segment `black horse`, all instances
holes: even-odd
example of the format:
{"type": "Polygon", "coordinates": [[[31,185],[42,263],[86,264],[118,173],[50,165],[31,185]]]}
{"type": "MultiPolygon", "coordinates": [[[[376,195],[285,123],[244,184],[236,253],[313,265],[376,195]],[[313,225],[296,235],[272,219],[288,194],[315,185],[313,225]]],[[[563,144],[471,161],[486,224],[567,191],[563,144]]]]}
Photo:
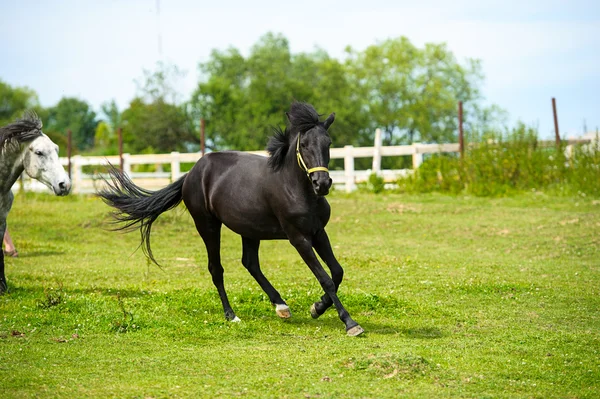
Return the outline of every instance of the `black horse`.
{"type": "Polygon", "coordinates": [[[239,321],[229,303],[223,281],[223,270],[220,257],[220,232],[222,223],[242,237],[243,250],[242,263],[269,297],[279,317],[289,318],[291,313],[284,300],[263,274],[259,264],[259,246],[261,240],[288,239],[317,278],[325,293],[310,309],[313,319],[318,317],[334,304],[349,336],[356,336],[364,331],[350,316],[338,298],[337,291],[343,277],[343,270],[333,253],[325,228],[330,216],[330,207],[324,196],[328,194],[332,183],[327,167],[330,159],[329,150],[331,140],[327,131],[335,116],[334,112],[322,123],[313,106],[294,101],[288,114],[289,126],[283,131],[277,128],[267,147],[270,158],[232,151],[210,153],[200,159],[186,175],[163,189],[153,192],[138,187],[123,173],[111,166],[109,170],[111,180],[98,194],[106,203],[117,209],[113,217],[124,224],[117,229],[140,229],[143,249],[149,258],[156,263],[150,247],[151,225],[160,214],[175,207],[183,200],[207,249],[209,270],[222,302],[226,318],[231,321],[239,321]],[[313,247],[331,271],[331,278],[325,271],[314,253],[313,247]]]}

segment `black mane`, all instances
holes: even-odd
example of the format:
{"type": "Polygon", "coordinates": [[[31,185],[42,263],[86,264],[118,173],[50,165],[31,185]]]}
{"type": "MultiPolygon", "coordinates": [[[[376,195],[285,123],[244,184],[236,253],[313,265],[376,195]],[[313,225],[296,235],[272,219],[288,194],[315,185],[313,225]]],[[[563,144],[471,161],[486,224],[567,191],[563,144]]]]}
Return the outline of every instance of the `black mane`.
{"type": "Polygon", "coordinates": [[[268,161],[268,165],[275,170],[279,170],[283,167],[291,142],[296,133],[301,133],[309,130],[320,124],[319,119],[319,115],[312,105],[306,103],[294,101],[291,106],[290,111],[286,114],[290,123],[284,131],[278,127],[274,127],[274,135],[268,140],[267,149],[270,155],[268,161]]]}
{"type": "Polygon", "coordinates": [[[42,130],[42,122],[34,111],[26,111],[22,119],[20,119],[15,122],[0,128],[0,149],[2,148],[13,140],[15,140],[20,143],[30,141],[39,136],[42,135],[41,128],[42,130]]]}

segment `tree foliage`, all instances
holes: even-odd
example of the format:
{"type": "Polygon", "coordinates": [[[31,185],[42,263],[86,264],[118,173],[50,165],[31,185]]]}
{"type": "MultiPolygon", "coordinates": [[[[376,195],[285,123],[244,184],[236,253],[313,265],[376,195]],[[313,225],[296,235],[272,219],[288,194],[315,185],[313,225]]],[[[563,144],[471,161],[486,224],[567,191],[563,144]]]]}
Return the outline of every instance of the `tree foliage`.
{"type": "Polygon", "coordinates": [[[369,116],[371,129],[380,127],[384,135],[384,143],[388,145],[413,143],[413,141],[430,142],[450,142],[456,140],[457,122],[457,103],[462,100],[466,107],[480,100],[479,86],[483,78],[480,63],[475,60],[467,60],[465,65],[460,65],[445,44],[427,44],[422,48],[415,47],[406,37],[395,38],[367,47],[363,52],[348,48],[346,66],[351,79],[355,81],[369,116]]]}
{"type": "Polygon", "coordinates": [[[144,70],[142,78],[137,82],[138,93],[125,110],[120,111],[114,100],[101,106],[101,119],[86,102],[76,98],[65,98],[46,110],[39,107],[36,93],[28,88],[13,88],[0,81],[0,123],[9,123],[28,108],[36,109],[44,121],[46,132],[62,147],[66,146],[66,130],[72,130],[74,144],[78,152],[113,153],[117,151],[117,128],[123,128],[125,152],[161,152],[197,150],[199,146],[198,133],[201,117],[206,121],[207,145],[209,149],[255,150],[264,148],[273,127],[286,124],[285,113],[293,100],[309,102],[323,114],[336,113],[336,121],[330,130],[334,146],[353,145],[372,145],[375,129],[382,128],[385,145],[408,144],[417,141],[434,143],[457,142],[457,103],[462,100],[466,130],[480,136],[504,129],[505,113],[498,106],[485,107],[480,90],[483,78],[480,62],[471,58],[460,63],[445,44],[426,44],[422,47],[415,46],[405,37],[389,39],[358,50],[348,47],[344,59],[340,60],[330,57],[326,51],[317,48],[313,52],[293,54],[287,39],[280,34],[268,33],[259,39],[246,56],[237,49],[213,50],[209,59],[198,66],[202,77],[188,102],[183,100],[177,89],[177,81],[185,74],[174,65],[158,63],[154,71],[144,70]]]}
{"type": "MultiPolygon", "coordinates": [[[[143,151],[147,152],[156,151],[160,152],[181,151],[188,151],[190,146],[195,146],[198,140],[191,118],[187,111],[185,104],[177,105],[178,94],[174,87],[174,81],[183,75],[177,67],[158,62],[156,70],[152,72],[144,70],[144,81],[138,84],[138,96],[130,102],[129,107],[121,113],[119,123],[123,129],[123,138],[125,150],[135,152],[143,151]]],[[[104,112],[117,117],[109,105],[104,112]]]]}
{"type": "Polygon", "coordinates": [[[24,111],[28,109],[34,109],[41,115],[37,94],[31,89],[24,87],[13,87],[6,83],[0,80],[0,126],[4,126],[15,121],[18,118],[22,117],[24,111]]]}
{"type": "Polygon", "coordinates": [[[46,131],[61,136],[66,137],[68,129],[72,131],[72,141],[73,145],[77,150],[82,151],[90,149],[94,144],[94,139],[97,123],[96,114],[88,103],[77,98],[69,97],[64,97],[59,101],[57,105],[48,109],[46,121],[44,121],[46,131]]]}
{"type": "Polygon", "coordinates": [[[191,107],[195,115],[206,119],[207,135],[213,148],[229,148],[241,150],[263,149],[268,137],[272,134],[271,127],[285,125],[285,113],[294,99],[312,103],[318,111],[325,113],[336,112],[338,117],[331,132],[335,144],[340,145],[355,142],[365,122],[361,120],[360,105],[345,74],[344,66],[338,61],[331,59],[322,49],[310,54],[291,55],[288,40],[281,35],[267,34],[260,39],[246,59],[237,49],[231,48],[225,51],[214,50],[209,61],[199,66],[205,80],[200,82],[191,100],[191,107]]]}
{"type": "Polygon", "coordinates": [[[149,151],[168,152],[177,150],[186,152],[188,144],[195,140],[193,130],[190,125],[189,119],[183,107],[167,103],[160,99],[151,102],[147,102],[140,98],[135,98],[122,114],[123,138],[125,150],[133,152],[149,151]]]}
{"type": "Polygon", "coordinates": [[[334,146],[371,144],[375,128],[383,128],[385,145],[406,144],[414,141],[431,142],[447,142],[456,141],[458,101],[463,101],[466,121],[478,125],[496,114],[480,106],[481,96],[479,87],[483,78],[479,61],[469,59],[463,64],[459,63],[445,44],[427,44],[422,48],[415,47],[405,36],[385,41],[368,47],[361,52],[348,47],[344,63],[332,58],[324,51],[318,49],[311,53],[291,54],[288,41],[281,35],[267,34],[253,47],[248,57],[244,57],[237,49],[231,48],[225,51],[213,51],[210,60],[200,65],[203,78],[192,97],[191,104],[194,114],[207,120],[208,136],[216,148],[253,149],[262,148],[273,124],[284,124],[283,115],[293,99],[310,102],[320,111],[326,113],[335,111],[338,117],[332,131],[334,146]]]}

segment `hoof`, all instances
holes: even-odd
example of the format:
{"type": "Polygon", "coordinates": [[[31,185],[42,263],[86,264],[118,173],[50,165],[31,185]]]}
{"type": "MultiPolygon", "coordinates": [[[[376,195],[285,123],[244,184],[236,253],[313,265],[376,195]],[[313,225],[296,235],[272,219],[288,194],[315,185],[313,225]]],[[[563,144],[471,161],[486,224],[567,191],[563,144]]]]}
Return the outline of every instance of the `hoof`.
{"type": "Polygon", "coordinates": [[[277,304],[276,307],[276,315],[283,319],[287,319],[291,317],[291,311],[289,307],[287,305],[283,304],[277,304]]]}
{"type": "Polygon", "coordinates": [[[312,318],[315,319],[316,319],[320,317],[320,314],[318,314],[316,308],[315,303],[313,303],[310,308],[310,313],[312,318]]]}
{"type": "Polygon", "coordinates": [[[241,322],[241,318],[240,320],[236,315],[231,321],[231,322],[236,323],[237,323],[241,322]]]}
{"type": "Polygon", "coordinates": [[[359,325],[357,325],[347,330],[347,335],[352,337],[357,336],[363,333],[364,331],[364,329],[359,325]]]}
{"type": "Polygon", "coordinates": [[[1,295],[5,294],[8,290],[8,289],[7,285],[5,281],[0,280],[0,295],[1,295]]]}

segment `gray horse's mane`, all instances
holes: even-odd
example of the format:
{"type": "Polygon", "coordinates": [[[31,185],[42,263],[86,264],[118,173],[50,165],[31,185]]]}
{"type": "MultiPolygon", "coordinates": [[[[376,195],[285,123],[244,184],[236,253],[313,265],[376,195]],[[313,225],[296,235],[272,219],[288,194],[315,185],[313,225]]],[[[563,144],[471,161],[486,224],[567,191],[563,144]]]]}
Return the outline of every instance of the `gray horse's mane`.
{"type": "Polygon", "coordinates": [[[15,140],[19,143],[28,142],[42,135],[42,122],[35,112],[29,110],[25,112],[23,117],[15,122],[0,128],[0,149],[4,148],[9,143],[15,140]]]}

